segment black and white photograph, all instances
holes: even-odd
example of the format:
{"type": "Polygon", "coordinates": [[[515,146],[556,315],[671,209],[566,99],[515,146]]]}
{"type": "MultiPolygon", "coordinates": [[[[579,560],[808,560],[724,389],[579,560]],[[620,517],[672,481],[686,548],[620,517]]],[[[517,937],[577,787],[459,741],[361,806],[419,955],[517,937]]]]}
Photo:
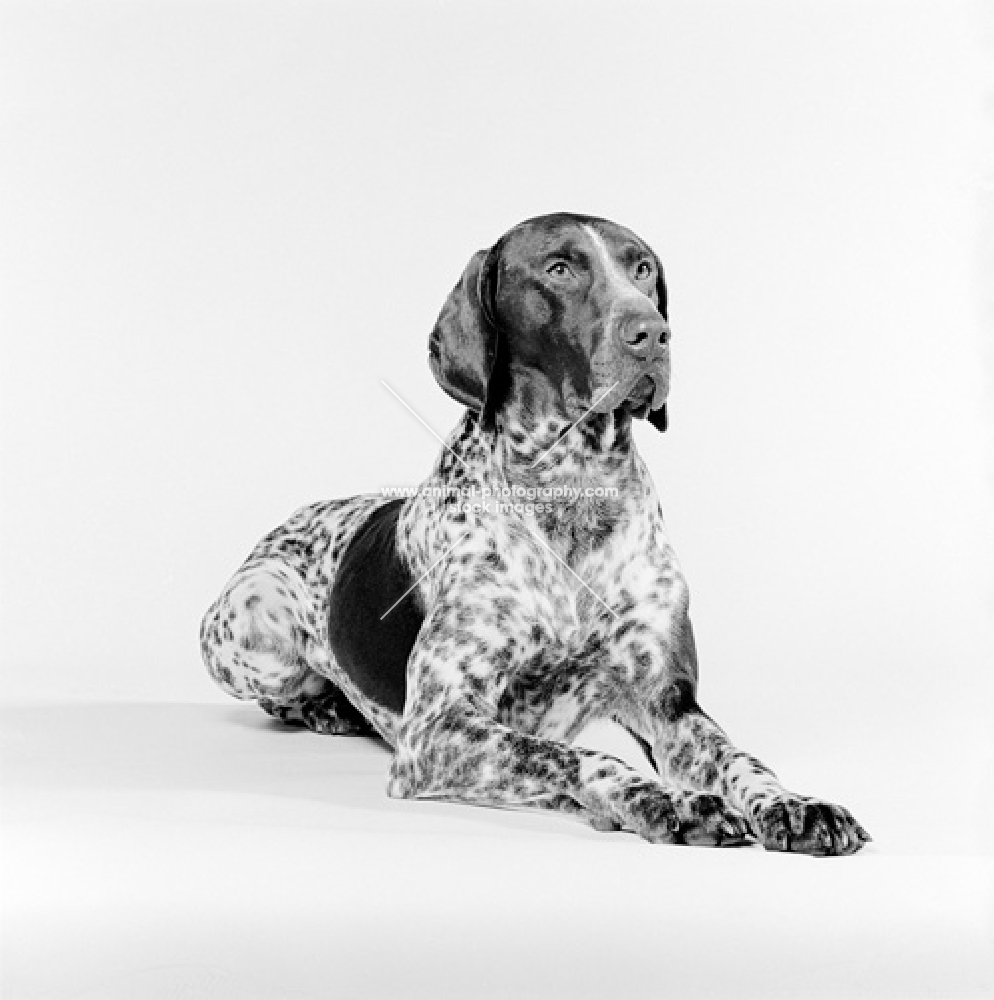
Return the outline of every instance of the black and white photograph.
{"type": "Polygon", "coordinates": [[[1,0],[0,5],[0,993],[5,1000],[686,998],[690,1000],[962,1000],[994,994],[994,8],[973,0],[1,0]]]}

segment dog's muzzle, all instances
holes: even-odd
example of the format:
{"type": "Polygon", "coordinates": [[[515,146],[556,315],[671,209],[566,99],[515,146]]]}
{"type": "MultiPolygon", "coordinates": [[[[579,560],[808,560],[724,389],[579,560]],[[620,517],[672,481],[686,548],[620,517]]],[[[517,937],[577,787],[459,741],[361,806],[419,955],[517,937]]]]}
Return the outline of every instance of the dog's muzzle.
{"type": "Polygon", "coordinates": [[[670,329],[665,319],[655,310],[651,312],[638,310],[616,318],[606,340],[608,354],[600,368],[603,389],[594,395],[601,397],[595,409],[600,412],[606,412],[623,407],[640,419],[664,406],[668,392],[670,367],[669,352],[670,329]],[[610,391],[605,384],[608,371],[612,373],[610,391]]]}

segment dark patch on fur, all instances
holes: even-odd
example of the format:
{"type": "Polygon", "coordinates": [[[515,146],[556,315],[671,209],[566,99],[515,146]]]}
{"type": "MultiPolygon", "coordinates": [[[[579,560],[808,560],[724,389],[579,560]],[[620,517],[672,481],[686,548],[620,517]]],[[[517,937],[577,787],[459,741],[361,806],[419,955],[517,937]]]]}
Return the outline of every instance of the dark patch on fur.
{"type": "Polygon", "coordinates": [[[696,703],[693,684],[687,678],[678,678],[664,689],[660,703],[662,717],[670,722],[675,722],[686,714],[697,708],[696,703]]]}
{"type": "Polygon", "coordinates": [[[363,694],[378,704],[399,714],[403,712],[406,693],[406,671],[409,657],[424,617],[416,603],[413,591],[402,597],[415,580],[397,552],[397,524],[403,500],[397,499],[377,508],[357,531],[342,558],[331,590],[329,604],[329,644],[338,663],[363,694]]]}

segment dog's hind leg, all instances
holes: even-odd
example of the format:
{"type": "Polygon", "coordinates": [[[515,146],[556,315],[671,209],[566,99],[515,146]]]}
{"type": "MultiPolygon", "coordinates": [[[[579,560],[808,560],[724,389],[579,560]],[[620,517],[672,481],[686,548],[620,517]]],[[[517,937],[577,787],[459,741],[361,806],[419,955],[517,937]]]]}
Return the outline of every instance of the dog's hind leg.
{"type": "Polygon", "coordinates": [[[374,730],[328,677],[328,657],[324,640],[325,625],[312,595],[294,568],[274,556],[249,560],[235,575],[205,615],[201,628],[201,649],[209,674],[226,692],[238,698],[255,700],[269,715],[291,725],[302,725],[316,732],[336,734],[372,734],[374,730]]]}

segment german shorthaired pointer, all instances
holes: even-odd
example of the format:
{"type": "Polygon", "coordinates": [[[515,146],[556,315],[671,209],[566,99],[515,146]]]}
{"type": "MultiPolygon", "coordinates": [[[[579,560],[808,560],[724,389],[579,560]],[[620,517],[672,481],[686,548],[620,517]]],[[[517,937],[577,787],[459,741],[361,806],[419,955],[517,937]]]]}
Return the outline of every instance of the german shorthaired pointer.
{"type": "Polygon", "coordinates": [[[419,492],[402,500],[369,494],[305,507],[260,542],[204,617],[202,652],[212,678],[235,697],[256,700],[268,714],[324,734],[379,733],[394,750],[387,793],[399,798],[436,798],[493,806],[535,806],[575,813],[598,829],[633,831],[653,842],[726,845],[758,841],[768,849],[826,855],[852,854],[871,838],[845,808],[785,790],[769,767],[737,747],[695,701],[698,671],[685,579],[667,536],[655,487],[631,436],[635,418],[665,430],[670,361],[666,288],[657,255],[634,233],[604,219],[560,213],[526,221],[471,258],[429,337],[429,364],[440,386],[467,409],[419,492]],[[659,774],[652,780],[614,756],[570,744],[582,727],[595,719],[614,719],[640,740],[659,774]]]}

